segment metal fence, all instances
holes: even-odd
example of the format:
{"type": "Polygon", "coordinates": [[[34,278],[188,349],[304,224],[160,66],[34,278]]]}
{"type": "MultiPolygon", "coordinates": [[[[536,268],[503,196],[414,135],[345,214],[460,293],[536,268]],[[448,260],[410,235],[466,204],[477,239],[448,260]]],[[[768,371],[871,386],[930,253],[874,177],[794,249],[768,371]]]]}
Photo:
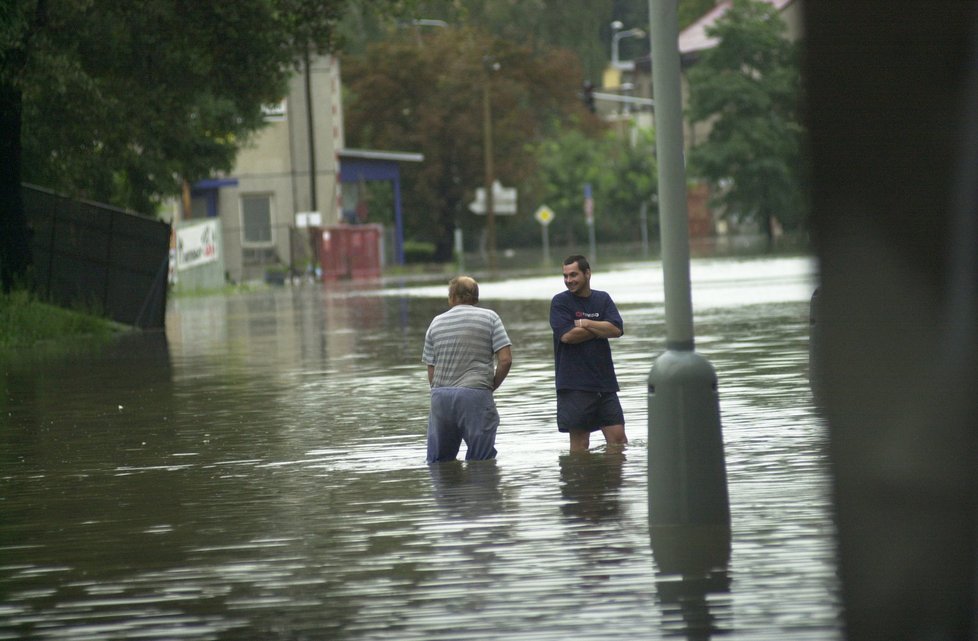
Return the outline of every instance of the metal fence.
{"type": "Polygon", "coordinates": [[[38,187],[23,185],[23,194],[27,220],[32,233],[34,269],[34,290],[46,300],[62,306],[100,313],[118,322],[146,329],[164,328],[171,225],[164,222],[98,203],[70,199],[38,187]]]}

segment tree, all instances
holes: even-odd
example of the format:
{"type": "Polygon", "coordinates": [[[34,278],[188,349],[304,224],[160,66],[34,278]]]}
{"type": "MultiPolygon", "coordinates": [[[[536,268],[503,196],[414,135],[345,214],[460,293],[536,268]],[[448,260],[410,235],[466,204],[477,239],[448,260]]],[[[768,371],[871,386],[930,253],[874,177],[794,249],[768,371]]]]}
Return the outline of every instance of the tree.
{"type": "MultiPolygon", "coordinates": [[[[452,254],[454,229],[457,225],[468,231],[481,231],[486,219],[467,210],[476,189],[483,186],[485,177],[482,97],[487,82],[490,86],[495,175],[505,186],[516,186],[535,173],[536,157],[527,151],[560,125],[576,119],[593,130],[600,128],[598,120],[587,113],[577,95],[582,71],[574,55],[563,49],[534,51],[528,46],[494,38],[476,29],[451,27],[428,30],[419,41],[409,29],[370,46],[364,55],[344,57],[345,95],[344,102],[347,143],[352,147],[423,152],[425,160],[417,165],[404,167],[404,183],[410,186],[405,195],[405,231],[409,239],[434,241],[436,248],[435,260],[448,261],[452,254]]],[[[522,211],[520,215],[528,219],[532,211],[522,211]]]]}
{"type": "Polygon", "coordinates": [[[572,246],[587,238],[583,186],[590,183],[595,205],[594,223],[596,237],[603,242],[628,242],[640,237],[640,212],[643,202],[649,203],[656,190],[656,171],[654,159],[654,137],[650,130],[638,131],[634,144],[624,140],[612,130],[597,138],[572,129],[541,143],[534,152],[539,158],[539,187],[537,191],[539,201],[548,205],[557,215],[550,226],[552,235],[572,246]]]}
{"type": "Polygon", "coordinates": [[[633,140],[623,140],[617,136],[611,136],[610,152],[603,163],[608,169],[604,180],[599,183],[597,195],[599,199],[601,216],[596,218],[596,224],[603,223],[607,226],[599,238],[613,239],[621,242],[632,241],[641,237],[641,210],[644,202],[647,209],[647,229],[657,236],[658,226],[654,210],[649,206],[658,190],[654,129],[640,129],[633,132],[633,140]]]}
{"type": "Polygon", "coordinates": [[[783,36],[785,26],[776,9],[767,3],[753,0],[733,0],[732,6],[708,33],[719,39],[718,46],[705,52],[689,73],[690,90],[688,116],[694,122],[709,120],[712,124],[708,139],[693,149],[690,157],[691,173],[706,178],[715,188],[715,204],[723,206],[727,215],[743,221],[757,221],[772,238],[774,221],[779,220],[787,230],[802,225],[806,211],[802,147],[803,132],[798,111],[800,79],[797,47],[783,36]]]}
{"type": "Polygon", "coordinates": [[[184,178],[193,180],[231,167],[238,149],[262,123],[261,106],[281,99],[294,62],[311,49],[322,52],[331,45],[331,34],[345,4],[344,0],[236,0],[232,2],[191,2],[183,0],[146,0],[136,3],[107,0],[9,0],[0,14],[0,149],[0,277],[4,291],[25,274],[30,262],[28,231],[20,194],[21,181],[29,181],[74,195],[95,199],[149,213],[163,197],[177,193],[184,178]]]}
{"type": "Polygon", "coordinates": [[[608,139],[590,137],[578,130],[571,129],[541,143],[535,153],[539,158],[540,202],[548,205],[556,214],[549,231],[555,239],[562,239],[569,246],[575,245],[579,239],[587,239],[584,212],[584,184],[591,184],[596,203],[602,200],[600,186],[607,182],[601,178],[606,166],[602,161],[608,148],[608,139]]]}
{"type": "MultiPolygon", "coordinates": [[[[617,3],[613,0],[536,0],[525,2],[500,2],[496,0],[416,0],[411,17],[441,20],[453,27],[471,27],[500,39],[523,44],[538,53],[555,48],[574,51],[582,64],[584,77],[597,81],[608,60],[611,35],[610,24],[617,3]]],[[[390,14],[380,17],[362,10],[354,3],[354,8],[340,26],[340,34],[344,39],[344,50],[359,54],[363,53],[369,44],[386,38],[393,18],[390,14]]],[[[430,27],[413,27],[408,23],[402,23],[401,27],[413,32],[422,32],[430,27]]]]}
{"type": "Polygon", "coordinates": [[[716,5],[717,0],[680,0],[678,4],[678,15],[679,29],[681,30],[688,26],[700,18],[709,11],[716,5]]]}
{"type": "MultiPolygon", "coordinates": [[[[342,41],[342,49],[351,54],[363,54],[369,44],[386,38],[389,29],[397,19],[403,20],[401,26],[419,33],[431,27],[413,26],[403,17],[443,20],[449,25],[475,27],[498,38],[526,44],[535,51],[556,48],[574,51],[581,62],[585,78],[597,83],[609,61],[613,30],[610,23],[615,20],[621,21],[626,28],[649,28],[648,3],[631,0],[535,0],[522,2],[491,0],[417,0],[398,14],[378,14],[363,6],[367,0],[353,0],[338,29],[338,36],[342,41]]],[[[679,0],[678,8],[680,29],[699,18],[716,4],[716,0],[679,0]]],[[[648,39],[631,38],[620,42],[623,59],[631,59],[648,53],[648,39]]]]}

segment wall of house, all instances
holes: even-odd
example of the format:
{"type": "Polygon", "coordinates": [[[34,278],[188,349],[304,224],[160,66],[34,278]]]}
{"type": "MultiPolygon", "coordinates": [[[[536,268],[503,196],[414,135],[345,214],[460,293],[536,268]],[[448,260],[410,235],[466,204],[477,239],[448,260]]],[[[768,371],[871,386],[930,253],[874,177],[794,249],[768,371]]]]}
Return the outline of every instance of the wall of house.
{"type": "Polygon", "coordinates": [[[340,197],[337,152],[343,145],[339,84],[340,80],[339,64],[335,58],[325,56],[311,59],[308,77],[312,107],[312,138],[311,142],[305,71],[301,70],[291,80],[283,114],[270,117],[268,125],[240,153],[230,176],[237,180],[237,186],[223,188],[220,193],[219,213],[224,230],[227,275],[235,282],[261,279],[268,268],[277,265],[304,271],[313,258],[308,230],[296,227],[296,213],[319,211],[322,225],[334,224],[339,218],[337,203],[340,197]],[[266,208],[269,221],[268,233],[255,233],[252,220],[265,214],[266,208]],[[311,179],[313,164],[315,168],[314,187],[311,179]],[[315,151],[315,161],[311,160],[310,149],[315,151]]]}
{"type": "Polygon", "coordinates": [[[804,34],[803,21],[803,1],[797,0],[786,5],[781,12],[781,18],[785,21],[787,28],[786,35],[789,40],[796,41],[802,38],[804,34]]]}

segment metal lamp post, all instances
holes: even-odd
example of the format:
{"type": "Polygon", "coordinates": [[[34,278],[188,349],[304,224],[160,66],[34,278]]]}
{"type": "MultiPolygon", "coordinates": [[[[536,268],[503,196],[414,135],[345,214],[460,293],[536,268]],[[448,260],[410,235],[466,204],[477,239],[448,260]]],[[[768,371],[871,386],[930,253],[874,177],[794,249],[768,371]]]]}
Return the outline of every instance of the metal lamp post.
{"type": "Polygon", "coordinates": [[[658,175],[667,350],[656,359],[648,377],[649,516],[653,551],[661,569],[666,572],[705,573],[727,566],[730,544],[730,517],[716,375],[713,366],[694,350],[690,278],[688,214],[686,198],[679,66],[677,0],[649,0],[654,93],[656,100],[658,175]]]}

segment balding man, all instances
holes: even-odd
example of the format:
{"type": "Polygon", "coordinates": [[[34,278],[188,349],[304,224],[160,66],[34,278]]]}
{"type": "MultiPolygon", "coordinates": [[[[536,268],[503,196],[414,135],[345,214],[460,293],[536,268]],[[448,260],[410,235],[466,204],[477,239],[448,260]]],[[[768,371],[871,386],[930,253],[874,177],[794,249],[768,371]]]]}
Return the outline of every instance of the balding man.
{"type": "Polygon", "coordinates": [[[512,366],[511,343],[499,315],[492,310],[478,307],[479,291],[477,282],[469,276],[458,276],[449,283],[449,310],[435,317],[426,332],[422,360],[427,366],[429,383],[431,387],[431,402],[427,435],[427,463],[455,460],[462,441],[467,445],[466,460],[483,460],[495,458],[496,452],[494,445],[499,419],[492,393],[502,384],[512,366]]]}

